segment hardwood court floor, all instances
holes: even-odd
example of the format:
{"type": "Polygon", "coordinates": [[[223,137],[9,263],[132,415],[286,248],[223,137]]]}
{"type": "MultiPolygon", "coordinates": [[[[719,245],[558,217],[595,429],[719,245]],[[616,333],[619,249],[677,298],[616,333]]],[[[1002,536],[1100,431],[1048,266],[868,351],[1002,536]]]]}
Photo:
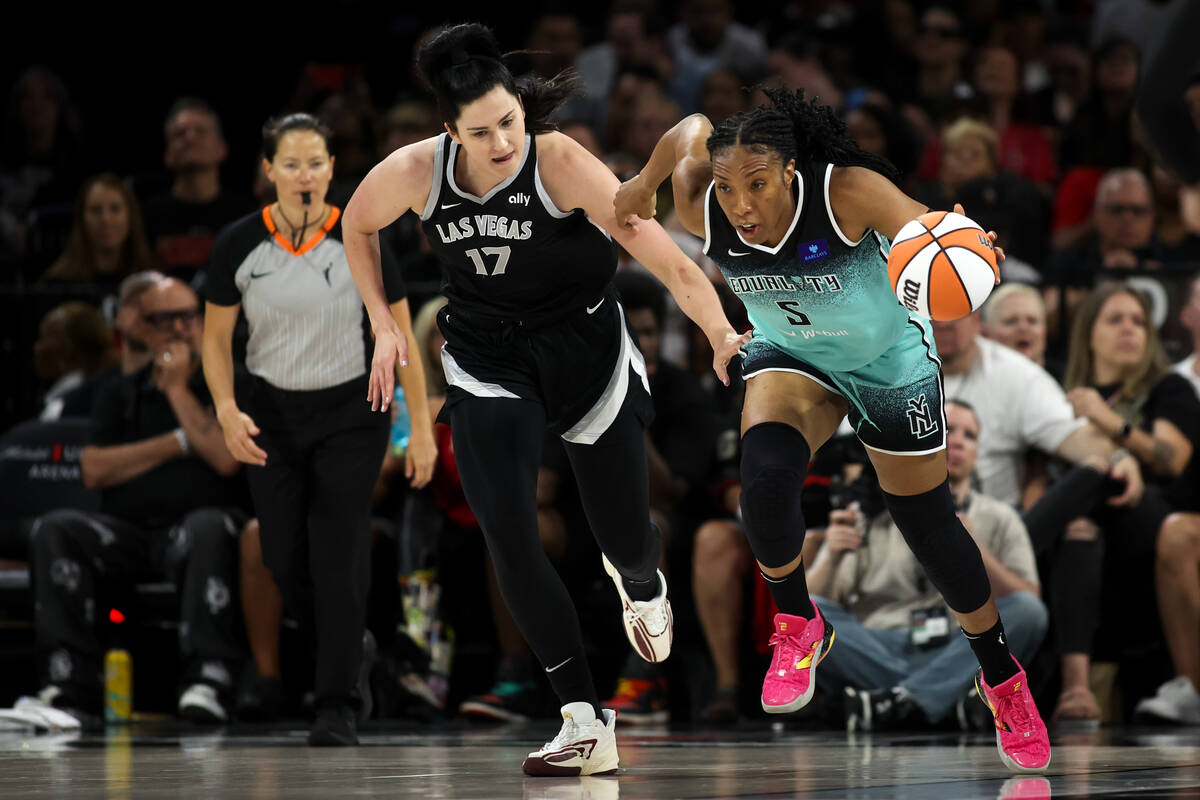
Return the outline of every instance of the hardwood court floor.
{"type": "Polygon", "coordinates": [[[548,722],[524,726],[491,727],[392,725],[367,727],[360,748],[322,750],[307,748],[301,725],[207,731],[171,723],[145,723],[100,734],[65,736],[0,734],[0,799],[57,797],[70,798],[329,798],[372,797],[437,799],[532,798],[539,800],[634,800],[640,798],[897,798],[963,800],[1007,798],[1200,798],[1200,730],[1122,727],[1055,737],[1053,761],[1045,778],[1012,778],[1001,765],[990,734],[883,734],[850,736],[840,731],[789,731],[765,722],[747,722],[732,730],[654,729],[621,733],[621,770],[617,776],[579,779],[524,778],[519,767],[525,753],[553,735],[557,727],[548,722]]]}

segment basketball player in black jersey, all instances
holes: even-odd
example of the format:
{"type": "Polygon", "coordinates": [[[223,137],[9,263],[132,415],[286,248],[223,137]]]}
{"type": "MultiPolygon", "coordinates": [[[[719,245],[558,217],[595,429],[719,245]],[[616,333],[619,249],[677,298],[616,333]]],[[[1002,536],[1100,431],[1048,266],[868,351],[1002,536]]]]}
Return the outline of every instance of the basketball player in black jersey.
{"type": "Polygon", "coordinates": [[[443,31],[419,52],[418,65],[437,96],[447,133],[397,150],[371,171],[348,205],[343,228],[351,267],[365,300],[376,337],[369,402],[387,407],[395,359],[404,359],[408,346],[386,309],[376,233],[410,208],[420,215],[428,240],[444,266],[446,305],[437,321],[446,341],[442,356],[448,387],[445,409],[464,490],[486,538],[503,596],[563,704],[561,733],[525,760],[524,771],[532,775],[586,775],[613,771],[618,767],[613,710],[603,710],[585,658],[579,621],[565,586],[542,551],[537,536],[535,489],[545,428],[561,434],[577,478],[585,510],[623,604],[626,632],[635,648],[647,661],[662,661],[670,650],[672,622],[665,581],[656,568],[662,543],[649,518],[645,429],[651,413],[645,367],[611,283],[616,264],[613,238],[656,274],[710,339],[717,376],[727,382],[726,365],[746,339],[731,329],[710,282],[655,222],[626,229],[617,224],[611,201],[619,183],[607,168],[573,140],[552,130],[547,117],[573,88],[573,75],[518,84],[507,68],[492,33],[481,25],[460,25],[443,31]]]}
{"type": "Polygon", "coordinates": [[[801,552],[804,538],[801,491],[811,454],[825,443],[848,414],[876,469],[890,514],[933,583],[956,614],[982,666],[980,693],[994,712],[1001,760],[1015,772],[1039,772],[1050,763],[1050,742],[1020,666],[1010,654],[979,550],[959,519],[948,487],[941,371],[926,320],[910,315],[893,294],[885,268],[889,242],[905,223],[927,211],[887,179],[895,172],[889,163],[858,148],[832,110],[787,89],[767,89],[772,106],[734,115],[715,128],[702,114],[685,118],[662,138],[642,172],[620,187],[613,211],[622,222],[653,217],[655,191],[671,175],[676,209],[685,228],[706,241],[704,247],[746,306],[755,330],[741,363],[747,386],[742,418],[741,505],[747,539],[781,613],[776,615],[772,663],[763,683],[762,706],[769,713],[796,712],[812,698],[817,667],[835,637],[808,594],[801,552]]]}

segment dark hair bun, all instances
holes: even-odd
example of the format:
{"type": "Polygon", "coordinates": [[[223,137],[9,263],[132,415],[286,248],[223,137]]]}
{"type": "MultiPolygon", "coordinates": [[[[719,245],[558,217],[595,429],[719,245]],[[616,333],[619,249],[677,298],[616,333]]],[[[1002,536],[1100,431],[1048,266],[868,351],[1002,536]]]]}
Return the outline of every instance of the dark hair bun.
{"type": "Polygon", "coordinates": [[[419,70],[427,82],[436,90],[438,85],[444,82],[446,74],[452,69],[480,58],[502,63],[502,55],[498,42],[490,29],[478,23],[465,23],[444,29],[425,45],[418,54],[417,62],[419,70]]]}

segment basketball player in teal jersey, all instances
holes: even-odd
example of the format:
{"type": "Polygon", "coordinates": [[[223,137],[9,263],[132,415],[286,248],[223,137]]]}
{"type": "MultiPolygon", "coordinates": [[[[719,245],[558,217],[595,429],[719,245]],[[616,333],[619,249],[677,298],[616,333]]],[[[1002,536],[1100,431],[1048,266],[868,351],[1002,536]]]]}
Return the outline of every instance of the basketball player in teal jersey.
{"type": "Polygon", "coordinates": [[[876,469],[890,513],[931,580],[954,611],[981,664],[980,689],[994,715],[1003,763],[1016,772],[1042,772],[1051,758],[1046,729],[1029,692],[1024,671],[1010,654],[979,550],[959,519],[948,487],[941,371],[928,322],[906,311],[891,288],[885,263],[891,240],[904,224],[928,210],[893,185],[891,164],[858,148],[832,110],[785,89],[766,90],[774,106],[732,116],[715,129],[702,114],[685,118],[661,139],[643,171],[621,187],[615,199],[616,218],[627,224],[654,216],[655,189],[671,175],[676,209],[685,228],[705,240],[704,249],[746,306],[755,333],[744,350],[743,371],[747,384],[742,420],[741,504],[746,535],[780,612],[775,619],[772,663],[763,683],[762,706],[769,714],[797,711],[812,698],[816,668],[834,641],[834,632],[809,598],[801,555],[805,528],[801,508],[801,488],[812,452],[827,442],[847,413],[876,469]]]}

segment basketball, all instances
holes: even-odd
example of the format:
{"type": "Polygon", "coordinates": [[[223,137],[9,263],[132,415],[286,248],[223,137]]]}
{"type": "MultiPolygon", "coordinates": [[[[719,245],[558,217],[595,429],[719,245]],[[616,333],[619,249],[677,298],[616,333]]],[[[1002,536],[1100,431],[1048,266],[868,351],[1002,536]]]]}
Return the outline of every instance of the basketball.
{"type": "Polygon", "coordinates": [[[958,213],[933,210],[904,225],[892,243],[888,259],[888,270],[892,287],[903,306],[918,314],[937,321],[950,321],[964,317],[980,307],[988,297],[999,276],[994,247],[985,231],[973,221],[958,213]]]}

